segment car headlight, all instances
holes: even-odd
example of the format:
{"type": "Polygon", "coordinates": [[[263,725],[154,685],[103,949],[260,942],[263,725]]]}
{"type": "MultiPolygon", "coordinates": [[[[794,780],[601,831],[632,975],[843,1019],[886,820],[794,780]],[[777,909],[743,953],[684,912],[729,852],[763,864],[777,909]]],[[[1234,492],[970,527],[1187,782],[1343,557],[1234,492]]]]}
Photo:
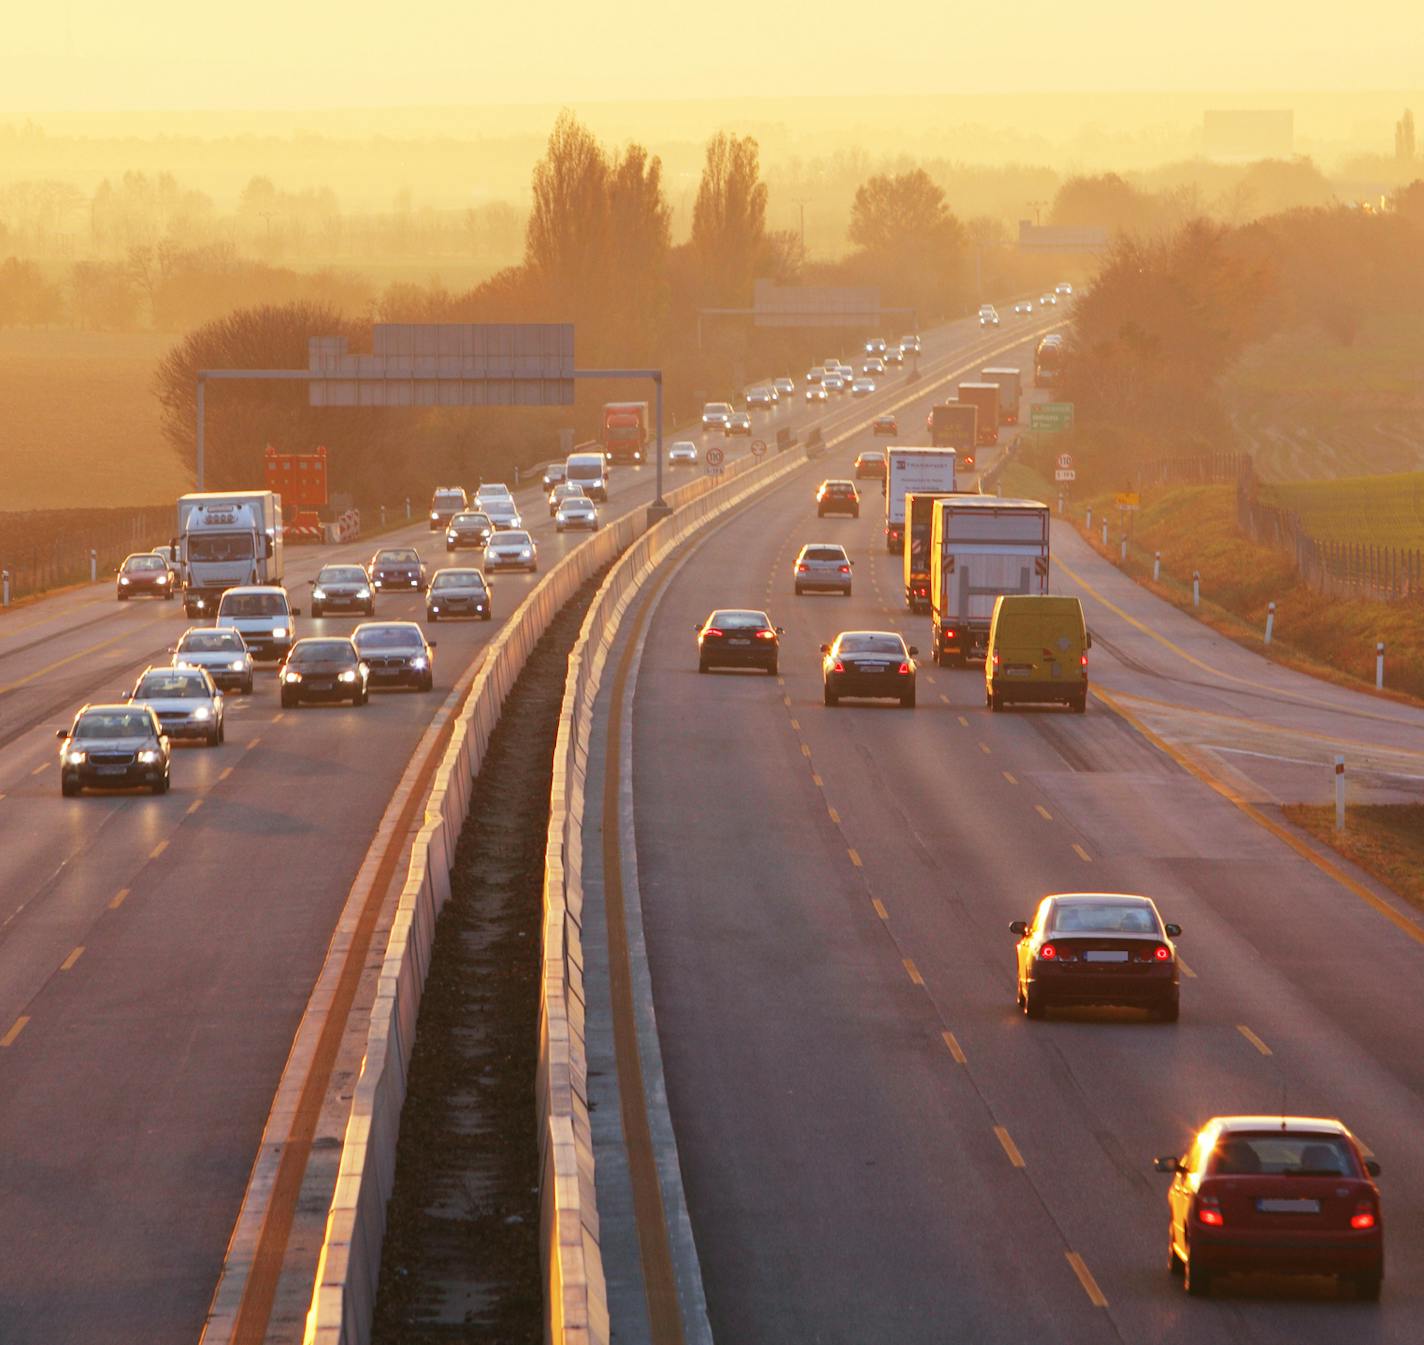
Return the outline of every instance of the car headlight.
{"type": "Polygon", "coordinates": [[[243,660],[234,660],[229,665],[230,671],[244,672],[246,664],[243,660]]]}
{"type": "Polygon", "coordinates": [[[423,656],[417,656],[412,661],[411,665],[414,669],[423,670],[427,665],[427,659],[423,656]]]}
{"type": "Polygon", "coordinates": [[[526,547],[521,549],[520,554],[521,558],[528,559],[532,557],[532,550],[526,547]]]}
{"type": "Polygon", "coordinates": [[[274,638],[279,639],[286,638],[289,632],[287,626],[278,626],[273,628],[272,634],[274,638]]]}
{"type": "Polygon", "coordinates": [[[438,521],[439,516],[438,512],[432,511],[430,515],[430,519],[438,521]]]}
{"type": "Polygon", "coordinates": [[[347,670],[340,673],[339,680],[346,683],[354,683],[357,679],[357,673],[353,670],[347,670]]]}
{"type": "Polygon", "coordinates": [[[363,587],[357,591],[357,597],[361,599],[368,599],[371,595],[371,591],[369,587],[363,587]]]}
{"type": "Polygon", "coordinates": [[[120,585],[127,586],[130,582],[129,578],[125,577],[120,577],[119,581],[120,585]]]}
{"type": "Polygon", "coordinates": [[[313,591],[313,598],[320,600],[326,597],[326,591],[320,588],[315,588],[313,591]]]}
{"type": "Polygon", "coordinates": [[[87,754],[84,750],[72,749],[66,753],[66,759],[68,764],[75,765],[83,764],[87,758],[87,754]]]}
{"type": "Polygon", "coordinates": [[[283,674],[283,681],[290,683],[295,683],[302,681],[302,676],[300,672],[295,670],[286,670],[283,674]]]}
{"type": "Polygon", "coordinates": [[[172,582],[173,577],[171,573],[164,572],[166,573],[160,577],[160,583],[168,583],[172,582]]]}
{"type": "Polygon", "coordinates": [[[205,706],[199,706],[194,709],[191,717],[196,720],[201,721],[206,721],[212,717],[212,712],[210,708],[205,706]]]}
{"type": "Polygon", "coordinates": [[[440,610],[439,604],[432,604],[430,609],[433,614],[438,614],[440,610]]]}
{"type": "Polygon", "coordinates": [[[157,749],[144,749],[139,752],[137,758],[141,764],[154,764],[160,760],[161,754],[157,749]]]}
{"type": "Polygon", "coordinates": [[[453,542],[457,540],[457,532],[453,531],[447,531],[447,541],[453,542]]]}
{"type": "Polygon", "coordinates": [[[413,587],[418,587],[419,582],[418,578],[410,578],[410,585],[413,587]]]}

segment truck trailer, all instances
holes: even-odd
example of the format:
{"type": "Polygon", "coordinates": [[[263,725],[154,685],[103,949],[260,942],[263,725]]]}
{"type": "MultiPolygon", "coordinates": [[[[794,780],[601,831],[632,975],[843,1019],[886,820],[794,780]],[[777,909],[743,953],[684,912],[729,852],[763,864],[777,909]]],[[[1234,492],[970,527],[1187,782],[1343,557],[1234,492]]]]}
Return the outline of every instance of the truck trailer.
{"type": "Polygon", "coordinates": [[[184,611],[190,617],[215,614],[222,593],[233,586],[283,584],[283,527],[280,495],[268,490],[240,492],[201,492],[184,495],[177,503],[177,531],[170,544],[170,555],[182,574],[184,611]]]}
{"type": "Polygon", "coordinates": [[[1005,594],[1047,594],[1049,579],[1049,508],[1041,502],[979,495],[960,495],[934,501],[930,549],[930,584],[931,646],[935,662],[956,667],[985,652],[996,598],[1005,594]]]}
{"type": "Polygon", "coordinates": [[[934,502],[955,493],[913,491],[905,496],[904,512],[905,516],[903,559],[905,597],[907,609],[915,613],[928,612],[930,605],[930,558],[934,502]]]}
{"type": "Polygon", "coordinates": [[[928,426],[932,445],[936,447],[951,447],[969,458],[964,466],[971,466],[976,445],[978,411],[975,406],[957,401],[950,401],[933,406],[928,416],[928,426]]]}
{"type": "Polygon", "coordinates": [[[884,534],[887,553],[898,553],[903,550],[906,518],[905,499],[908,493],[951,492],[956,489],[956,454],[955,450],[929,447],[897,447],[887,449],[884,486],[885,504],[884,534]]]}
{"type": "Polygon", "coordinates": [[[958,384],[957,393],[959,402],[974,405],[977,411],[976,424],[976,440],[978,445],[993,445],[998,443],[998,429],[1000,418],[1000,402],[999,385],[995,382],[970,381],[958,384]]]}
{"type": "Polygon", "coordinates": [[[640,464],[646,460],[651,426],[649,402],[643,401],[624,401],[605,403],[603,410],[602,429],[600,437],[606,461],[611,463],[640,464]]]}
{"type": "Polygon", "coordinates": [[[1017,367],[1003,366],[981,368],[980,381],[986,383],[996,383],[999,388],[999,419],[1001,424],[1018,424],[1022,390],[1022,372],[1017,367]]]}

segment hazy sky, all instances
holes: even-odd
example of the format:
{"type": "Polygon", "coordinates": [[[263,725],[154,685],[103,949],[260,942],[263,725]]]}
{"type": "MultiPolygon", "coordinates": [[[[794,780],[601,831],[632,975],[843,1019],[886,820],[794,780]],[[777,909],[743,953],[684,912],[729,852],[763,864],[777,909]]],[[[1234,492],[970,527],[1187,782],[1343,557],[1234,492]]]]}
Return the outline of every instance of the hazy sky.
{"type": "Polygon", "coordinates": [[[1323,0],[1202,0],[1166,5],[1145,0],[1015,0],[1011,3],[944,4],[943,0],[806,0],[794,6],[744,0],[670,4],[657,0],[398,0],[244,0],[227,5],[178,0],[15,0],[0,26],[0,107],[9,112],[79,109],[319,107],[696,98],[778,94],[915,94],[1029,90],[1378,89],[1416,86],[1424,43],[1424,10],[1416,0],[1372,0],[1349,6],[1323,0]]]}

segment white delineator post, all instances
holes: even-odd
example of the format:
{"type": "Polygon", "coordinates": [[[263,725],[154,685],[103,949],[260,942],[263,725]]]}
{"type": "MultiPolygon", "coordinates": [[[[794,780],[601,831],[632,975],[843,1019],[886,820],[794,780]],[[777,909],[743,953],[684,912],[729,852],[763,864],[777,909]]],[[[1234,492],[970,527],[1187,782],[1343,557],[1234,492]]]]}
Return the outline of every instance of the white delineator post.
{"type": "Polygon", "coordinates": [[[1345,828],[1345,757],[1338,753],[1334,758],[1335,804],[1335,829],[1342,832],[1345,828]]]}
{"type": "Polygon", "coordinates": [[[1086,512],[1086,529],[1090,531],[1092,526],[1092,507],[1088,505],[1086,512]]]}
{"type": "Polygon", "coordinates": [[[1128,541],[1125,535],[1121,540],[1120,549],[1120,561],[1125,566],[1128,559],[1128,541]]]}
{"type": "Polygon", "coordinates": [[[410,497],[405,497],[405,514],[408,521],[411,516],[411,502],[410,497]]]}
{"type": "Polygon", "coordinates": [[[1194,608],[1200,608],[1200,582],[1199,571],[1193,570],[1193,602],[1194,608]]]}
{"type": "Polygon", "coordinates": [[[1265,629],[1264,640],[1265,645],[1270,645],[1273,637],[1273,631],[1276,609],[1276,603],[1273,601],[1268,604],[1268,610],[1265,629]]]}
{"type": "Polygon", "coordinates": [[[1377,641],[1376,648],[1376,689],[1382,689],[1384,684],[1384,669],[1385,645],[1383,641],[1377,641]]]}
{"type": "Polygon", "coordinates": [[[93,583],[97,582],[97,552],[95,548],[91,548],[89,552],[90,566],[90,582],[93,583]]]}
{"type": "Polygon", "coordinates": [[[11,577],[9,569],[2,569],[0,573],[0,606],[9,607],[11,598],[11,577]]]}
{"type": "Polygon", "coordinates": [[[1153,580],[1156,582],[1160,580],[1161,557],[1160,550],[1154,552],[1153,580]]]}

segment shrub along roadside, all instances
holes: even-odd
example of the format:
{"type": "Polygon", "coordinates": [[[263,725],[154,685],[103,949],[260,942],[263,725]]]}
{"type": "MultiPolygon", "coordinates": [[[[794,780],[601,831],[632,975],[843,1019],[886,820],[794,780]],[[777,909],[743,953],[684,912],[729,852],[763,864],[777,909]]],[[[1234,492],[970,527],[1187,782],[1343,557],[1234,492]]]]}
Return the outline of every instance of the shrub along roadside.
{"type": "Polygon", "coordinates": [[[1282,811],[1287,820],[1372,875],[1417,909],[1424,910],[1424,805],[1362,805],[1348,808],[1345,831],[1336,832],[1334,806],[1286,805],[1282,811]]]}
{"type": "MultiPolygon", "coordinates": [[[[1424,699],[1424,603],[1405,601],[1391,603],[1325,597],[1301,582],[1286,554],[1250,541],[1237,530],[1234,485],[1165,486],[1142,492],[1142,507],[1134,516],[1127,564],[1120,562],[1121,518],[1110,495],[1073,501],[1066,518],[1094,549],[1152,592],[1251,650],[1316,677],[1358,689],[1373,690],[1376,640],[1386,643],[1385,694],[1397,699],[1424,699]],[[1266,647],[1263,636],[1269,602],[1277,603],[1272,645],[1266,647]],[[1192,606],[1192,571],[1200,573],[1202,598],[1200,611],[1192,606]],[[1158,550],[1162,555],[1161,581],[1152,580],[1153,557],[1158,550]],[[1100,540],[1104,508],[1109,523],[1107,547],[1100,540]],[[1084,528],[1086,507],[1093,506],[1093,530],[1084,528]]],[[[1016,466],[1006,473],[1003,490],[1057,503],[1053,487],[1028,469],[1016,466]]]]}

